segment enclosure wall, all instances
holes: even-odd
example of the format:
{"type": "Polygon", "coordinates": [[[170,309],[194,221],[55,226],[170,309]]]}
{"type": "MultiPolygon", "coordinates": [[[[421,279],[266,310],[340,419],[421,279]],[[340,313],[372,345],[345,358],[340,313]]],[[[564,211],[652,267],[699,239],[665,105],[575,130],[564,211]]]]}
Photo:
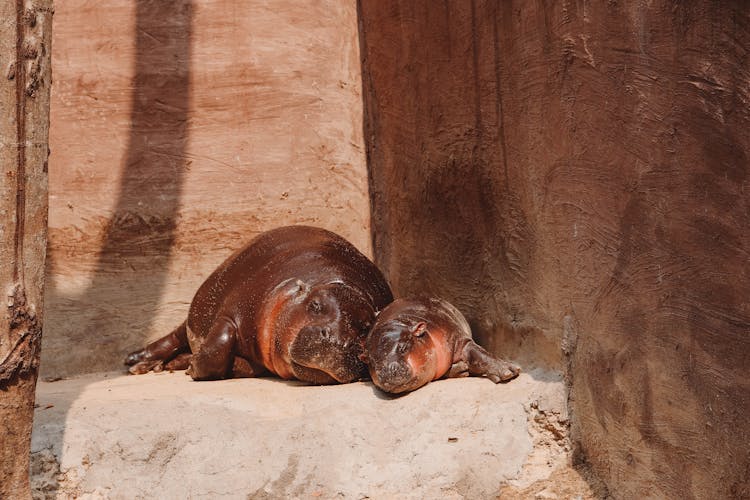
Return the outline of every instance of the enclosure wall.
{"type": "Polygon", "coordinates": [[[57,3],[54,19],[52,114],[50,172],[50,256],[47,318],[41,368],[44,376],[61,376],[84,372],[121,369],[124,354],[169,331],[185,318],[187,307],[198,285],[224,258],[263,229],[289,224],[308,224],[326,227],[343,235],[368,254],[370,250],[369,206],[362,129],[362,103],[355,0],[241,2],[232,0],[120,1],[65,0],[57,3]]]}
{"type": "Polygon", "coordinates": [[[741,498],[750,496],[750,385],[747,373],[750,366],[750,191],[748,155],[750,148],[750,10],[741,2],[564,2],[360,0],[359,7],[375,255],[399,294],[430,293],[449,298],[466,313],[479,340],[497,353],[523,361],[524,365],[569,366],[575,440],[616,498],[741,498]]]}

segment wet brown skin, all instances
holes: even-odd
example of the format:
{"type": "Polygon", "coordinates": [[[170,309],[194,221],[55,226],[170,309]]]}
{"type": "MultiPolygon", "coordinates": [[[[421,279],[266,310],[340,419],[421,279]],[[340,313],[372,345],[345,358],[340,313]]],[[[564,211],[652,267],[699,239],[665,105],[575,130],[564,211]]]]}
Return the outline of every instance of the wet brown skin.
{"type": "Polygon", "coordinates": [[[304,226],[288,226],[263,233],[228,258],[200,287],[192,301],[187,320],[168,335],[127,356],[125,362],[131,373],[137,374],[166,369],[186,369],[195,380],[204,380],[258,376],[269,372],[285,379],[297,379],[316,384],[347,383],[367,376],[367,370],[361,358],[364,340],[377,312],[393,300],[387,281],[377,267],[345,239],[326,230],[304,226]]]}
{"type": "Polygon", "coordinates": [[[472,340],[471,330],[464,316],[452,305],[445,300],[434,298],[416,298],[412,299],[398,299],[385,308],[379,315],[366,340],[364,357],[368,365],[371,378],[376,386],[388,393],[402,393],[415,390],[431,381],[444,377],[485,376],[496,383],[509,381],[517,376],[520,371],[518,366],[494,357],[472,340]]]}

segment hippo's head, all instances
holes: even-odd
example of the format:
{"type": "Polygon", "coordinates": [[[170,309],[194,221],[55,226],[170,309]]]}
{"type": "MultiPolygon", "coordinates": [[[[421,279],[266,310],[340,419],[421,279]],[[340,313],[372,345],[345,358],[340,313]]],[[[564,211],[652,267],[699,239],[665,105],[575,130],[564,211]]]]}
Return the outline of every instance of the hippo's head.
{"type": "Polygon", "coordinates": [[[400,300],[397,300],[381,312],[367,338],[365,346],[366,358],[370,375],[375,385],[386,392],[397,394],[414,390],[424,385],[433,379],[437,369],[439,351],[435,349],[432,336],[428,333],[429,323],[421,315],[400,314],[400,300]]]}
{"type": "Polygon", "coordinates": [[[353,382],[367,376],[367,367],[361,359],[364,340],[375,317],[375,310],[371,300],[359,290],[339,281],[309,286],[298,281],[295,297],[285,303],[285,310],[276,315],[277,319],[285,324],[276,324],[288,332],[285,342],[288,346],[288,361],[294,378],[317,384],[353,382]]]}

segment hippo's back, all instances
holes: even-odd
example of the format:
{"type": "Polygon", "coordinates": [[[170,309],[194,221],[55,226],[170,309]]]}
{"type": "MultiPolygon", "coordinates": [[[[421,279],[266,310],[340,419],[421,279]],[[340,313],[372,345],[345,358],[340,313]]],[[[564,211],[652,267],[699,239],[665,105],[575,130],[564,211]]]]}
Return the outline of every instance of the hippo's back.
{"type": "Polygon", "coordinates": [[[297,279],[310,284],[329,282],[339,280],[359,289],[371,298],[376,309],[381,309],[392,300],[390,289],[383,275],[369,259],[343,238],[325,229],[306,226],[288,226],[271,230],[258,235],[245,246],[232,254],[206,279],[194,296],[188,317],[188,327],[196,337],[204,337],[217,315],[228,315],[238,322],[252,323],[270,292],[279,284],[290,279],[297,279]]]}

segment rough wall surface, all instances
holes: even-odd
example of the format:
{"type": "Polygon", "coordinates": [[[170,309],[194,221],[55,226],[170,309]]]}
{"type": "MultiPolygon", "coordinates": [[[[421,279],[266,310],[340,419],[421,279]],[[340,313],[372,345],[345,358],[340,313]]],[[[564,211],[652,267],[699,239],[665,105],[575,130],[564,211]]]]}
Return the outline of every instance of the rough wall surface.
{"type": "Polygon", "coordinates": [[[572,383],[571,410],[582,453],[609,485],[615,498],[747,498],[750,494],[750,385],[746,374],[750,365],[750,184],[748,180],[750,141],[750,10],[741,2],[530,2],[361,0],[359,7],[376,260],[385,269],[397,294],[428,292],[445,296],[465,311],[480,341],[495,351],[531,363],[569,364],[572,383]]]}
{"type": "Polygon", "coordinates": [[[183,319],[196,287],[228,254],[262,230],[293,223],[315,224],[340,233],[369,255],[369,209],[362,129],[362,109],[356,5],[353,0],[242,2],[232,0],[110,1],[67,0],[56,5],[50,172],[50,280],[42,372],[46,377],[117,368],[124,353],[168,331],[183,319]]]}

